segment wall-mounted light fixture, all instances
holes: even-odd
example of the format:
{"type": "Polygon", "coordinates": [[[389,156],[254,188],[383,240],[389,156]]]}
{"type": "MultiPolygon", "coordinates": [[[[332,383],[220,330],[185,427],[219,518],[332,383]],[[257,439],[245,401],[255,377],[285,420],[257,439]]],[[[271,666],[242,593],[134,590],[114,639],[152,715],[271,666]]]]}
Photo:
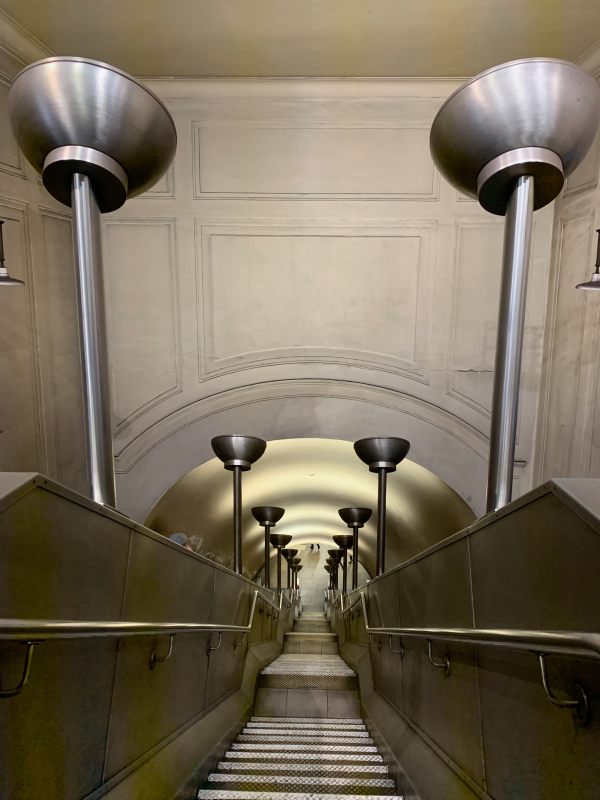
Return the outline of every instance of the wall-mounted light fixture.
{"type": "Polygon", "coordinates": [[[3,226],[5,222],[4,220],[0,220],[0,286],[5,286],[24,285],[24,282],[9,275],[8,270],[5,265],[5,260],[3,240],[3,226]]]}
{"type": "Polygon", "coordinates": [[[597,229],[598,237],[596,260],[595,265],[595,269],[589,281],[575,285],[577,289],[592,290],[600,290],[600,229],[597,229]]]}

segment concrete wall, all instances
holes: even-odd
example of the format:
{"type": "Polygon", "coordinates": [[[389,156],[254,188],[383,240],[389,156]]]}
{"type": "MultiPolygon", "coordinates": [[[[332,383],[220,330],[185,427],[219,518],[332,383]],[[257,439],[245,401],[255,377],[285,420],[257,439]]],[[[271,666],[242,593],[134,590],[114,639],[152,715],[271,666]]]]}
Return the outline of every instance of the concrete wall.
{"type": "MultiPolygon", "coordinates": [[[[598,792],[597,754],[600,743],[600,661],[548,656],[549,684],[560,699],[570,695],[576,683],[586,687],[592,717],[588,728],[578,728],[570,710],[556,708],[544,697],[537,657],[533,654],[494,648],[435,643],[432,654],[439,660],[450,657],[450,675],[429,664],[426,640],[394,638],[393,648],[405,647],[404,657],[392,652],[387,636],[373,636],[370,645],[361,614],[350,612],[342,619],[337,611],[335,626],[340,638],[342,656],[359,672],[362,705],[375,735],[395,766],[406,793],[422,800],[481,798],[500,800],[531,798],[593,800],[598,792]]],[[[369,625],[385,627],[428,627],[600,631],[598,576],[600,568],[600,482],[596,480],[567,480],[548,483],[367,585],[369,625]]]]}
{"type": "MultiPolygon", "coordinates": [[[[225,633],[220,647],[208,655],[207,646],[217,647],[217,634],[176,635],[172,656],[152,670],[149,666],[151,653],[167,654],[167,636],[49,641],[36,645],[29,682],[20,695],[0,700],[1,798],[45,797],[60,800],[101,797],[170,799],[188,779],[200,777],[203,766],[237,734],[253,702],[256,676],[262,667],[281,652],[284,633],[293,624],[289,610],[278,614],[260,599],[247,640],[241,634],[225,633]]],[[[255,584],[174,544],[117,513],[106,510],[38,475],[0,474],[0,618],[182,622],[247,625],[255,584]]],[[[0,642],[0,688],[7,689],[19,683],[25,648],[21,643],[0,642]]]]}

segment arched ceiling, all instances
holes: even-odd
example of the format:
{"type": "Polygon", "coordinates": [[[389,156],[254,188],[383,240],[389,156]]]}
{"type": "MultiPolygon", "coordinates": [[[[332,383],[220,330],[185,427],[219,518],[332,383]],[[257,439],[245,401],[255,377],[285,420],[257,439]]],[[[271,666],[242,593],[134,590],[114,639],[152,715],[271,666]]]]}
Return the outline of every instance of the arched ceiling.
{"type": "MultiPolygon", "coordinates": [[[[245,573],[253,577],[262,567],[264,533],[251,515],[252,506],[271,505],[284,507],[287,511],[274,530],[293,536],[291,547],[297,547],[313,542],[327,548],[335,546],[331,536],[350,531],[338,517],[337,508],[356,505],[374,509],[373,518],[360,533],[359,559],[371,575],[374,571],[376,526],[377,478],[355,455],[352,443],[338,440],[306,438],[270,441],[264,456],[243,477],[243,560],[245,573]]],[[[407,459],[388,478],[387,568],[394,566],[469,524],[474,518],[472,511],[456,493],[430,471],[407,459]]],[[[148,516],[146,525],[165,534],[181,530],[191,537],[195,549],[213,559],[230,566],[232,561],[232,474],[215,458],[188,472],[166,492],[148,516]]]]}
{"type": "Polygon", "coordinates": [[[575,60],[600,36],[600,4],[591,0],[507,0],[496,2],[476,0],[369,0],[169,0],[106,0],[84,3],[79,0],[58,0],[42,3],[37,0],[0,0],[0,6],[55,53],[79,55],[107,61],[136,75],[197,77],[388,76],[467,76],[509,59],[541,55],[575,60]]]}

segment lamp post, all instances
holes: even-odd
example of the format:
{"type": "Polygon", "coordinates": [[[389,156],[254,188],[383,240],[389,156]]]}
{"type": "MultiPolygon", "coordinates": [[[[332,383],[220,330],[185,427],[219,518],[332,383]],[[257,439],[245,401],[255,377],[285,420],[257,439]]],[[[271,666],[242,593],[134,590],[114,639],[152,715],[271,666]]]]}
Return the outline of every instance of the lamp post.
{"type": "Polygon", "coordinates": [[[369,471],[378,473],[378,491],[376,561],[376,576],[385,573],[386,502],[387,484],[387,473],[395,471],[397,466],[406,456],[410,448],[410,444],[407,440],[395,437],[372,437],[359,440],[354,445],[355,452],[361,460],[369,466],[369,471]]]}
{"type": "Polygon", "coordinates": [[[329,576],[329,590],[332,590],[334,588],[333,583],[333,568],[331,564],[326,564],[324,568],[327,572],[329,576]]]}
{"type": "Polygon", "coordinates": [[[267,506],[263,507],[253,507],[251,510],[253,515],[256,520],[264,529],[264,582],[266,588],[270,588],[270,541],[269,537],[270,531],[283,516],[285,512],[284,508],[276,507],[267,506]]]}
{"type": "Polygon", "coordinates": [[[430,146],[434,162],[446,179],[459,191],[477,199],[485,210],[506,218],[490,434],[490,448],[486,508],[490,513],[511,501],[514,463],[526,294],[533,212],[547,205],[560,193],[565,179],[582,161],[594,140],[600,121],[600,89],[592,77],[573,64],[555,59],[533,58],[514,61],[494,67],[474,77],[450,96],[438,111],[431,129],[430,146]]]}
{"type": "Polygon", "coordinates": [[[353,531],[353,542],[352,546],[353,554],[352,583],[352,590],[358,589],[358,530],[363,527],[370,518],[372,514],[372,510],[368,508],[357,507],[341,508],[337,511],[340,517],[353,531]]]}
{"type": "Polygon", "coordinates": [[[347,594],[347,561],[348,557],[347,555],[348,549],[352,547],[353,543],[353,538],[352,534],[343,534],[341,535],[335,535],[332,537],[335,544],[337,544],[341,551],[342,555],[343,594],[347,594]]]}
{"type": "Polygon", "coordinates": [[[295,590],[299,589],[298,576],[299,571],[303,568],[303,565],[298,563],[299,564],[292,564],[291,568],[293,577],[294,587],[295,590]]]}
{"type": "Polygon", "coordinates": [[[242,472],[250,470],[253,463],[257,461],[263,454],[266,448],[266,441],[256,437],[239,435],[223,435],[212,438],[211,444],[216,456],[222,461],[226,470],[232,471],[233,475],[233,551],[234,571],[242,575],[242,528],[241,524],[242,502],[242,472]]]}
{"type": "Polygon", "coordinates": [[[176,153],[176,132],[172,118],[163,103],[141,83],[122,71],[103,63],[75,57],[52,57],[29,65],[16,76],[9,93],[8,111],[16,141],[30,163],[42,177],[46,189],[56,200],[72,208],[73,232],[84,403],[84,425],[89,490],[93,501],[110,506],[115,506],[115,489],[102,260],[100,237],[100,215],[120,208],[128,197],[137,195],[149,189],[167,169],[176,153]]]}
{"type": "Polygon", "coordinates": [[[291,560],[297,555],[298,551],[297,549],[284,548],[281,551],[282,556],[285,558],[287,566],[287,589],[291,588],[291,572],[290,568],[291,560]]]}
{"type": "Polygon", "coordinates": [[[281,551],[291,542],[292,536],[284,534],[270,534],[270,544],[277,549],[277,592],[280,593],[282,580],[281,579],[282,554],[281,551]]]}

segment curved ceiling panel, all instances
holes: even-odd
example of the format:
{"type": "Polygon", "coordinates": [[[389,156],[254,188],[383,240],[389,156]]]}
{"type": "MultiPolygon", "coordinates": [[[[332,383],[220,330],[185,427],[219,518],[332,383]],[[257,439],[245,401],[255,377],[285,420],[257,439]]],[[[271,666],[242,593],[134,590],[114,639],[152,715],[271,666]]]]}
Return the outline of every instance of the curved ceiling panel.
{"type": "MultiPolygon", "coordinates": [[[[338,508],[355,505],[373,508],[375,514],[360,533],[358,558],[370,574],[374,572],[376,527],[377,478],[357,457],[350,442],[327,439],[288,439],[269,442],[264,456],[243,477],[243,562],[245,574],[252,578],[260,571],[263,561],[263,531],[252,517],[251,507],[263,505],[283,506],[287,511],[274,531],[292,535],[294,547],[317,542],[326,547],[335,547],[331,536],[349,531],[337,515],[338,508]]],[[[466,526],[474,519],[473,512],[451,488],[431,472],[407,459],[388,478],[388,499],[386,565],[388,569],[466,526]]],[[[232,566],[232,474],[215,458],[188,472],[166,492],[148,516],[146,525],[165,534],[183,530],[191,538],[194,549],[210,558],[228,566],[232,566]]]]}

